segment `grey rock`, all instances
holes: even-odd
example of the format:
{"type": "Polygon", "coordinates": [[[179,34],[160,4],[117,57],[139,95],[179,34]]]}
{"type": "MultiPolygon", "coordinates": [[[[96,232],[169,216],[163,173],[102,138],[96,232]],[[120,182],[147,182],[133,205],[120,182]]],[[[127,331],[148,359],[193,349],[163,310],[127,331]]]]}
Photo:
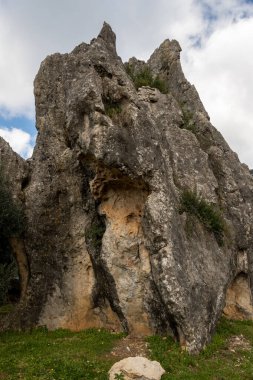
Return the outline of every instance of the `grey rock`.
{"type": "Polygon", "coordinates": [[[29,180],[29,163],[27,162],[14,152],[10,146],[4,139],[0,137],[0,163],[2,172],[6,179],[8,179],[9,185],[12,191],[12,195],[17,202],[21,202],[23,197],[22,191],[26,184],[29,180]]]}
{"type": "Polygon", "coordinates": [[[132,58],[130,62],[136,74],[146,66],[153,75],[166,83],[169,93],[163,94],[157,89],[147,86],[136,89],[115,49],[115,36],[108,24],[104,24],[99,36],[88,45],[83,43],[68,54],[54,54],[43,61],[34,83],[38,136],[33,156],[29,163],[29,179],[22,191],[27,220],[27,229],[24,239],[30,269],[29,286],[17,312],[8,322],[11,327],[26,327],[45,325],[50,329],[61,327],[75,329],[90,327],[102,327],[142,335],[154,333],[171,334],[190,352],[197,352],[209,342],[225,305],[227,290],[241,270],[238,257],[243,250],[247,263],[243,270],[250,282],[249,293],[252,289],[252,217],[253,179],[246,165],[242,165],[217,130],[212,126],[195,88],[185,78],[180,65],[180,45],[175,41],[166,40],[152,55],[147,63],[132,58]],[[179,213],[181,195],[185,189],[195,191],[210,204],[215,204],[222,211],[227,227],[223,245],[219,244],[214,234],[196,218],[191,218],[187,212],[179,213]]]}

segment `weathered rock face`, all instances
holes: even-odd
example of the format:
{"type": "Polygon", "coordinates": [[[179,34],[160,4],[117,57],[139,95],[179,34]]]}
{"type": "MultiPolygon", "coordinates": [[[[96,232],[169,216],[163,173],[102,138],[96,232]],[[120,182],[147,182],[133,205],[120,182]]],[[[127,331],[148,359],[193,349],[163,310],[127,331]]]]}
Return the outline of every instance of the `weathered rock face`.
{"type": "MultiPolygon", "coordinates": [[[[0,173],[7,182],[7,186],[11,191],[14,202],[21,208],[25,201],[25,196],[23,190],[29,178],[29,163],[27,162],[14,152],[6,141],[0,137],[0,173]]],[[[29,268],[23,240],[17,237],[13,237],[6,240],[1,231],[0,238],[0,256],[6,249],[6,244],[8,245],[8,249],[17,260],[19,272],[21,293],[21,300],[25,295],[28,282],[29,272],[29,268]]]]}
{"type": "Polygon", "coordinates": [[[247,262],[245,274],[251,282],[247,292],[251,293],[253,260],[252,251],[252,217],[253,179],[247,167],[241,164],[217,130],[213,127],[194,87],[185,80],[180,63],[180,48],[177,42],[166,40],[153,54],[147,63],[130,59],[131,71],[138,72],[144,67],[165,83],[168,93],[164,94],[155,88],[142,87],[137,91],[121,60],[116,53],[114,33],[106,23],[99,36],[88,44],[81,44],[69,54],[48,56],[43,62],[35,81],[36,119],[38,134],[36,145],[30,164],[30,175],[23,188],[28,225],[24,240],[31,273],[27,293],[11,323],[24,327],[46,324],[49,328],[65,327],[75,329],[90,327],[103,327],[126,331],[134,334],[171,333],[190,351],[198,351],[209,341],[224,307],[227,290],[240,271],[238,257],[243,254],[247,262]],[[219,244],[214,234],[197,219],[179,211],[181,195],[185,189],[197,192],[206,202],[215,204],[221,209],[226,222],[223,245],[219,244]]]}
{"type": "Polygon", "coordinates": [[[29,175],[29,164],[17,154],[13,151],[9,145],[4,139],[0,137],[0,157],[1,169],[6,178],[8,178],[9,184],[10,189],[11,187],[13,197],[17,202],[21,202],[23,199],[23,187],[25,186],[27,179],[29,175]]]}

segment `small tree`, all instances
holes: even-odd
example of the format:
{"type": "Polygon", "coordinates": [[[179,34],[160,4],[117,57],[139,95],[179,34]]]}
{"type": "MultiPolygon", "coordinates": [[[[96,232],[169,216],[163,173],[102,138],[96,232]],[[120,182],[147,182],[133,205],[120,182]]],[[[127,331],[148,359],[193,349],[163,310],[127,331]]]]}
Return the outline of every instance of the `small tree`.
{"type": "MultiPolygon", "coordinates": [[[[21,208],[17,206],[12,197],[11,192],[2,167],[0,167],[0,244],[2,245],[1,250],[2,252],[6,252],[10,249],[8,241],[11,237],[17,237],[21,235],[23,231],[24,227],[24,215],[21,208]]],[[[8,301],[7,300],[8,292],[10,288],[11,280],[18,276],[17,266],[13,256],[7,261],[3,254],[2,254],[2,259],[0,256],[0,306],[8,301]]]]}
{"type": "Polygon", "coordinates": [[[9,186],[8,184],[2,168],[0,168],[0,236],[6,237],[8,238],[14,236],[19,236],[23,232],[24,224],[24,216],[21,208],[16,205],[12,197],[9,186]]]}
{"type": "Polygon", "coordinates": [[[13,260],[11,263],[7,264],[0,264],[0,305],[5,305],[8,301],[8,292],[10,288],[11,284],[11,282],[14,278],[18,276],[17,266],[13,260]]]}

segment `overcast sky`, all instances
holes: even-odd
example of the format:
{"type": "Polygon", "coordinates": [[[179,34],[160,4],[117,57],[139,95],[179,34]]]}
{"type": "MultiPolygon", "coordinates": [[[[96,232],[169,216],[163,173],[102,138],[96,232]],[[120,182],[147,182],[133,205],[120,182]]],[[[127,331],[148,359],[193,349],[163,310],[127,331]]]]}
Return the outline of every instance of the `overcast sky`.
{"type": "Polygon", "coordinates": [[[195,85],[215,127],[220,130],[232,149],[238,153],[240,160],[253,168],[253,107],[252,103],[253,85],[253,0],[106,0],[0,0],[0,135],[6,139],[16,151],[26,158],[31,155],[36,136],[34,117],[33,81],[41,61],[49,54],[56,52],[69,52],[82,41],[88,42],[99,33],[104,20],[110,24],[117,35],[117,51],[124,61],[133,56],[146,60],[165,38],[177,39],[183,49],[181,57],[183,69],[188,80],[195,85]]]}

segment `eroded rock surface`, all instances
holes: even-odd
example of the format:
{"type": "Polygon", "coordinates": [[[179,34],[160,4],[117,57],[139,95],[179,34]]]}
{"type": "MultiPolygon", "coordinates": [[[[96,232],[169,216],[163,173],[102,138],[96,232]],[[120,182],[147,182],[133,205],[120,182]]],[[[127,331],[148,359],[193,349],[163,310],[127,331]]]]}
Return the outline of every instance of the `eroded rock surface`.
{"type": "Polygon", "coordinates": [[[15,316],[8,321],[11,326],[27,327],[46,324],[49,328],[65,327],[75,329],[90,327],[104,327],[137,335],[153,333],[171,334],[190,351],[198,351],[208,343],[224,307],[227,290],[240,271],[238,257],[243,253],[246,258],[250,293],[252,289],[252,217],[253,179],[246,165],[241,165],[236,154],[232,152],[220,134],[212,125],[195,89],[185,78],[180,65],[180,45],[175,41],[166,40],[152,55],[147,63],[131,58],[128,69],[137,74],[146,67],[154,77],[165,83],[166,93],[149,86],[136,89],[129,73],[116,52],[115,36],[108,24],[104,24],[99,36],[88,44],[83,43],[68,54],[54,54],[43,61],[35,80],[36,122],[38,133],[36,145],[30,164],[30,175],[22,190],[27,219],[27,227],[25,243],[31,274],[25,298],[15,316]],[[222,244],[216,239],[215,234],[196,218],[180,210],[180,200],[184,189],[197,193],[209,204],[215,204],[222,212],[226,226],[222,244]]]}
{"type": "MultiPolygon", "coordinates": [[[[14,152],[6,141],[0,137],[0,174],[8,189],[11,193],[13,200],[17,207],[22,208],[25,202],[25,198],[24,189],[29,181],[30,172],[29,169],[29,163],[27,162],[14,152]]],[[[6,250],[8,245],[8,249],[15,258],[18,266],[20,281],[21,299],[23,299],[25,295],[29,278],[29,264],[27,258],[24,242],[24,236],[18,237],[16,236],[8,239],[0,232],[0,255],[3,254],[3,250],[6,250]]]]}
{"type": "Polygon", "coordinates": [[[121,360],[113,365],[109,372],[109,380],[113,380],[121,375],[125,380],[129,380],[133,379],[138,380],[160,380],[165,371],[157,361],[151,361],[146,358],[136,356],[138,357],[129,357],[121,360]]]}

